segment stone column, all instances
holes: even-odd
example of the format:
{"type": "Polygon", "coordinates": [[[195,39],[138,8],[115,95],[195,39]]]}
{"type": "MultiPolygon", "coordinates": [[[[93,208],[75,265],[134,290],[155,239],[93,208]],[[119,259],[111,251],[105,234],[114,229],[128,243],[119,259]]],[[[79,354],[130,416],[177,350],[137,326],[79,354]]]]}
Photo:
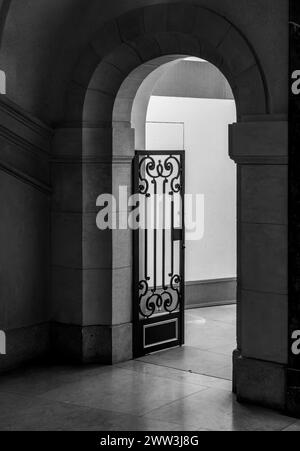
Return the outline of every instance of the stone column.
{"type": "Polygon", "coordinates": [[[288,220],[288,200],[287,196],[288,178],[288,144],[287,123],[279,120],[271,122],[268,117],[262,117],[256,122],[246,122],[232,125],[230,129],[230,156],[238,165],[238,311],[238,349],[234,355],[234,388],[239,400],[250,401],[281,409],[285,408],[286,384],[286,368],[288,361],[288,236],[287,230],[288,220]]]}
{"type": "Polygon", "coordinates": [[[54,189],[52,209],[52,235],[53,245],[52,268],[52,297],[53,341],[57,353],[82,362],[90,362],[113,363],[132,358],[131,304],[131,243],[129,230],[98,230],[96,223],[96,218],[100,208],[95,205],[99,194],[110,193],[117,194],[119,185],[128,185],[129,194],[131,187],[131,146],[126,154],[112,156],[112,138],[120,143],[124,149],[125,142],[121,135],[108,127],[86,127],[82,129],[70,128],[57,129],[54,142],[54,157],[52,171],[52,178],[54,189]]]}

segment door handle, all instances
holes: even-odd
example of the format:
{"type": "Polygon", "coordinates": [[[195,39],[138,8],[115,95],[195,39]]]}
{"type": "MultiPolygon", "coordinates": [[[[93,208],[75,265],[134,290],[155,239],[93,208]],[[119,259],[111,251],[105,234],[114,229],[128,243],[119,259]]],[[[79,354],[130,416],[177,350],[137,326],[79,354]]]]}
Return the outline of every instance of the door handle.
{"type": "Polygon", "coordinates": [[[182,241],[183,239],[183,232],[182,228],[173,228],[172,231],[172,241],[174,242],[178,241],[182,241]]]}

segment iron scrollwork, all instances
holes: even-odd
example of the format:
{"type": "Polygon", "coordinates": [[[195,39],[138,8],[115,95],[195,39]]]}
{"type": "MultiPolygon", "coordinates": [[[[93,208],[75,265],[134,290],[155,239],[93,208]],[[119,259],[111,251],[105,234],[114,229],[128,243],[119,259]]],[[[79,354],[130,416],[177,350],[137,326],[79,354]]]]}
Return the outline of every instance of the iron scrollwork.
{"type": "MultiPolygon", "coordinates": [[[[163,269],[163,282],[161,287],[157,287],[156,280],[156,273],[157,267],[155,259],[157,257],[155,250],[154,265],[154,279],[150,285],[150,278],[147,273],[148,268],[147,261],[147,257],[148,249],[146,244],[145,249],[146,256],[145,273],[144,280],[139,281],[139,311],[141,318],[148,319],[155,315],[164,313],[165,314],[177,312],[181,304],[182,294],[182,280],[180,275],[174,273],[174,269],[168,274],[169,278],[168,283],[164,280],[165,276],[165,272],[163,269]]],[[[139,193],[147,198],[151,197],[154,190],[156,195],[159,184],[159,180],[162,184],[164,193],[169,185],[168,195],[174,197],[175,194],[180,194],[182,190],[182,166],[180,156],[169,154],[164,158],[159,154],[156,156],[147,154],[142,157],[139,163],[139,193]],[[153,186],[153,191],[150,189],[151,185],[153,186]]],[[[156,232],[154,229],[154,248],[156,245],[156,232]]],[[[148,242],[148,231],[146,231],[146,243],[148,242]]],[[[165,264],[163,253],[163,266],[165,264]]]]}
{"type": "Polygon", "coordinates": [[[142,317],[147,319],[151,317],[155,314],[166,313],[172,313],[178,310],[180,304],[181,296],[180,285],[181,279],[179,275],[174,275],[171,280],[170,286],[165,289],[161,288],[156,290],[149,288],[149,284],[146,280],[140,281],[139,286],[140,293],[139,300],[139,312],[142,317]]]}
{"type": "Polygon", "coordinates": [[[180,182],[181,174],[181,164],[180,160],[174,156],[167,157],[163,163],[161,159],[157,163],[153,157],[153,156],[148,155],[141,159],[139,166],[139,181],[140,179],[139,190],[140,194],[149,195],[149,191],[150,183],[156,183],[157,179],[161,178],[170,183],[171,189],[173,193],[179,193],[182,187],[180,182]]]}

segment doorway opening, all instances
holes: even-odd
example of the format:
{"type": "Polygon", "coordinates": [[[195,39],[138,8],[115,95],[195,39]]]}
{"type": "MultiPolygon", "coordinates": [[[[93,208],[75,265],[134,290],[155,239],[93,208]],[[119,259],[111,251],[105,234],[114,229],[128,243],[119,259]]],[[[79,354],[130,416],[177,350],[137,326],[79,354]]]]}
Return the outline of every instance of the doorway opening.
{"type": "MultiPolygon", "coordinates": [[[[151,316],[150,326],[146,323],[143,336],[143,320],[138,312],[141,329],[140,334],[134,334],[134,345],[139,344],[137,356],[147,362],[217,378],[232,380],[232,353],[236,347],[236,291],[237,287],[236,212],[236,165],[229,157],[228,142],[228,126],[236,121],[236,107],[231,89],[226,79],[216,67],[198,58],[180,58],[157,77],[148,98],[143,139],[139,133],[139,127],[135,128],[136,142],[144,145],[142,154],[152,158],[158,165],[163,159],[162,154],[166,153],[172,158],[183,152],[185,161],[183,178],[185,182],[184,203],[184,234],[177,237],[177,242],[172,244],[172,228],[171,233],[171,260],[176,245],[184,248],[184,267],[178,270],[185,281],[178,279],[178,286],[183,282],[182,307],[168,303],[168,288],[162,285],[167,295],[161,297],[153,288],[150,277],[147,315],[151,316]],[[176,326],[176,312],[182,320],[182,338],[176,326]],[[164,301],[174,307],[173,311],[164,310],[164,301]],[[141,348],[142,339],[153,340],[141,348]]],[[[160,274],[168,273],[168,247],[161,241],[154,246],[154,252],[146,257],[146,264],[160,274]]],[[[140,263],[145,262],[145,241],[134,246],[139,252],[140,263]]],[[[142,86],[137,96],[136,106],[143,95],[142,86]]],[[[133,302],[142,302],[139,293],[133,302]]],[[[146,286],[139,286],[140,294],[146,286]]],[[[177,224],[175,229],[180,230],[181,225],[177,224]]],[[[169,241],[162,233],[162,239],[169,241]]],[[[173,289],[170,278],[169,288],[173,289]]],[[[153,238],[149,247],[153,248],[153,238]]]]}
{"type": "MultiPolygon", "coordinates": [[[[65,124],[79,124],[79,129],[63,132],[63,139],[70,134],[72,138],[72,152],[80,170],[78,177],[69,169],[75,167],[72,161],[57,178],[58,194],[64,180],[78,188],[82,197],[80,201],[81,223],[87,231],[91,220],[86,213],[95,208],[95,200],[102,192],[112,194],[113,201],[117,198],[120,186],[127,186],[129,193],[132,182],[132,163],[136,150],[145,150],[145,126],[149,101],[158,71],[164,72],[166,63],[171,64],[190,55],[203,58],[214,64],[227,78],[233,91],[237,109],[237,123],[229,127],[230,135],[229,154],[237,165],[238,192],[237,201],[238,245],[237,348],[234,354],[234,390],[240,400],[265,401],[269,406],[274,400],[273,388],[265,385],[265,374],[280,379],[277,399],[280,406],[284,404],[287,354],[285,321],[281,317],[287,313],[286,268],[286,192],[286,123],[273,106],[271,88],[262,63],[251,45],[236,26],[212,11],[185,3],[177,6],[180,13],[174,14],[173,5],[155,5],[133,11],[103,25],[84,52],[74,71],[66,97],[65,124]],[[269,316],[271,303],[274,308],[269,316]],[[145,90],[145,82],[150,89],[145,90]],[[278,332],[274,336],[274,326],[278,332]],[[186,17],[196,18],[190,21],[186,17]]],[[[121,226],[97,235],[100,244],[95,249],[93,232],[82,236],[82,229],[77,230],[83,260],[90,270],[81,269],[80,296],[78,319],[81,329],[79,350],[81,360],[115,363],[131,359],[133,346],[132,232],[126,223],[131,211],[129,205],[122,202],[123,208],[118,210],[121,226]]],[[[196,77],[198,89],[212,85],[212,77],[196,77]]],[[[69,190],[64,205],[73,208],[73,199],[69,190]]],[[[69,282],[68,273],[59,273],[66,287],[69,282]]],[[[72,312],[61,317],[72,319],[72,312]]],[[[72,234],[60,233],[59,239],[72,234]]],[[[191,83],[184,83],[187,90],[191,83]]],[[[111,210],[117,212],[113,203],[111,210]]],[[[69,305],[69,296],[65,301],[69,305]]]]}

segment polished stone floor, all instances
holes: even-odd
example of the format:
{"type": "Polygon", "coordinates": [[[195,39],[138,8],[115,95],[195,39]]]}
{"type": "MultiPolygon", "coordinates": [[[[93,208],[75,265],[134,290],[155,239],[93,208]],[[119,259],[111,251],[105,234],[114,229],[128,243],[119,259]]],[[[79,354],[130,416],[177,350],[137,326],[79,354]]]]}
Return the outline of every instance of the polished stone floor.
{"type": "Polygon", "coordinates": [[[154,364],[189,372],[210,376],[227,380],[232,380],[232,354],[234,349],[236,349],[236,308],[234,304],[229,306],[205,308],[186,311],[186,332],[185,345],[186,346],[144,357],[140,360],[146,363],[154,364]]]}
{"type": "Polygon", "coordinates": [[[67,367],[59,366],[26,368],[0,377],[0,430],[48,430],[141,431],[204,431],[209,430],[248,431],[300,431],[300,422],[275,412],[252,406],[238,404],[231,392],[231,354],[235,344],[235,306],[186,311],[186,346],[180,349],[173,349],[134,361],[109,367],[94,366],[86,367],[67,367]]]}

